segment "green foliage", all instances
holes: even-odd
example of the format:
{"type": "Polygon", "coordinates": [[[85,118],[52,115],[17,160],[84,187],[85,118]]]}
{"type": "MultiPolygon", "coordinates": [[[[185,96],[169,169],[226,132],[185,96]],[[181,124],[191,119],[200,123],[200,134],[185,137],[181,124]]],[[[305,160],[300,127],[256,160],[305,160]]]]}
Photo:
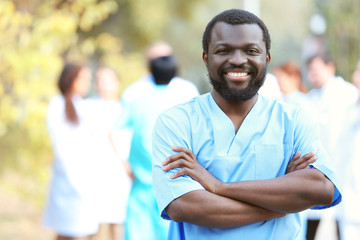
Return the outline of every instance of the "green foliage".
{"type": "MultiPolygon", "coordinates": [[[[89,58],[94,51],[94,47],[89,40],[83,40],[78,37],[78,30],[89,31],[96,24],[100,23],[116,10],[117,5],[115,1],[97,1],[93,0],[81,1],[25,1],[11,1],[5,0],[0,2],[0,57],[1,61],[0,70],[1,83],[0,92],[0,155],[1,165],[0,169],[3,173],[10,168],[14,169],[26,179],[44,180],[44,176],[48,176],[48,166],[52,158],[52,153],[45,122],[48,101],[57,91],[55,84],[65,59],[80,61],[89,58]]],[[[22,191],[34,198],[38,198],[38,191],[22,191]]]]}
{"type": "Polygon", "coordinates": [[[110,66],[116,70],[122,83],[122,90],[141,76],[146,70],[144,62],[143,50],[152,41],[160,39],[166,28],[174,17],[183,18],[190,18],[191,2],[200,2],[205,0],[189,1],[177,1],[155,0],[150,2],[145,0],[31,0],[1,0],[0,5],[0,151],[0,181],[7,182],[1,186],[9,191],[15,191],[22,185],[19,195],[34,201],[38,204],[42,203],[49,177],[49,166],[52,161],[52,151],[46,127],[46,117],[48,100],[57,93],[56,82],[65,60],[88,62],[92,68],[100,64],[110,66]],[[10,178],[10,181],[2,181],[2,178],[10,178]]]}

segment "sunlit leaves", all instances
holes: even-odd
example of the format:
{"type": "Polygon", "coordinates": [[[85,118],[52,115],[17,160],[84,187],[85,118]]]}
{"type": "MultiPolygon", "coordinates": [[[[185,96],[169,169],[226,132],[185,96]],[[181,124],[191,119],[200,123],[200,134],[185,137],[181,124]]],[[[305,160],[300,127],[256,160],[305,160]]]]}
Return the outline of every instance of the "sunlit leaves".
{"type": "MultiPolygon", "coordinates": [[[[98,1],[94,0],[80,0],[68,1],[48,0],[44,1],[36,0],[32,1],[22,0],[11,1],[3,0],[0,3],[0,127],[0,159],[2,163],[0,170],[10,165],[20,169],[24,166],[39,166],[51,161],[50,146],[45,122],[48,100],[57,93],[56,81],[65,59],[74,54],[72,50],[76,49],[74,58],[85,60],[91,56],[96,50],[96,37],[83,40],[79,38],[78,31],[90,31],[93,26],[102,22],[112,13],[118,9],[115,0],[98,1]]],[[[32,168],[32,174],[40,173],[48,169],[32,168]]]]}
{"type": "Polygon", "coordinates": [[[161,37],[174,14],[184,14],[191,8],[191,3],[205,0],[177,0],[173,1],[161,0],[148,1],[144,0],[0,0],[0,156],[0,175],[4,167],[12,166],[21,171],[26,170],[33,175],[42,176],[49,170],[43,166],[51,162],[52,155],[45,122],[48,100],[57,93],[56,82],[65,60],[90,62],[93,66],[97,64],[110,66],[116,70],[120,78],[122,90],[145,73],[146,67],[143,53],[146,46],[152,41],[157,40],[161,37]]]}

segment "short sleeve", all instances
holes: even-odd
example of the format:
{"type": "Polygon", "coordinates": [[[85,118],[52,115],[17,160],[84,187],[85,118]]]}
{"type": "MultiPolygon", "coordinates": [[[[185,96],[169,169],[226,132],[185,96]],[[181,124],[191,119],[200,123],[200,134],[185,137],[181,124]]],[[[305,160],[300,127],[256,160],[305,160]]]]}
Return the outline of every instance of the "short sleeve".
{"type": "Polygon", "coordinates": [[[331,207],[336,205],[341,202],[342,196],[340,192],[338,183],[332,167],[332,161],[331,157],[325,149],[321,143],[319,135],[318,128],[316,124],[313,120],[307,113],[308,112],[298,109],[296,116],[296,127],[294,132],[295,148],[294,152],[301,151],[302,155],[306,154],[310,152],[314,152],[317,159],[314,163],[310,165],[311,168],[315,168],[320,171],[334,184],[335,188],[333,199],[332,203],[330,205],[313,207],[312,209],[323,209],[331,207]]]}
{"type": "Polygon", "coordinates": [[[175,199],[187,193],[195,190],[204,189],[200,184],[188,176],[179,177],[175,179],[171,179],[171,175],[176,172],[176,168],[167,172],[162,171],[162,161],[175,153],[171,148],[173,146],[181,146],[191,150],[190,135],[190,125],[186,116],[183,112],[175,108],[162,114],[157,120],[156,124],[153,131],[152,156],[153,184],[157,201],[161,215],[165,219],[170,219],[165,210],[166,207],[175,199]]]}

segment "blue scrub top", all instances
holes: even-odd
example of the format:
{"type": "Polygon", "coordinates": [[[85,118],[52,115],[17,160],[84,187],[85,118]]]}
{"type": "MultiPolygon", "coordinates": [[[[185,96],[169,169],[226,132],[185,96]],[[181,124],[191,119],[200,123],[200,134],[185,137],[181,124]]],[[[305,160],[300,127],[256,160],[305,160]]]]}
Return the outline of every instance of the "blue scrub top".
{"type": "MultiPolygon", "coordinates": [[[[179,105],[164,112],[158,119],[153,132],[153,183],[160,211],[163,218],[170,219],[165,210],[170,202],[184,194],[194,190],[203,189],[201,185],[188,176],[184,176],[174,179],[169,178],[176,170],[165,172],[161,170],[161,162],[174,153],[170,146],[181,146],[192,150],[199,163],[209,171],[215,177],[224,182],[232,182],[250,180],[262,180],[275,178],[285,174],[288,163],[296,152],[300,151],[305,154],[312,151],[316,153],[317,161],[311,165],[325,174],[336,186],[333,202],[328,206],[317,206],[318,209],[334,206],[342,200],[333,171],[329,167],[329,156],[321,146],[315,124],[297,107],[259,95],[258,100],[245,119],[237,133],[232,122],[216,103],[209,92],[186,103],[179,105]]],[[[221,229],[203,227],[187,223],[178,223],[171,221],[171,225],[168,239],[194,239],[198,240],[225,239],[275,239],[300,239],[301,233],[301,223],[299,214],[295,213],[282,217],[235,228],[221,229]]]]}

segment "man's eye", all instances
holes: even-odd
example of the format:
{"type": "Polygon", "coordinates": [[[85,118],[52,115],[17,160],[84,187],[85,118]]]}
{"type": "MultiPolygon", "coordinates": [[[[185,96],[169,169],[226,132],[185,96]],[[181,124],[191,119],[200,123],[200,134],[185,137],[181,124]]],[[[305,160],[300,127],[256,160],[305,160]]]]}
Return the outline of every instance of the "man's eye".
{"type": "Polygon", "coordinates": [[[248,49],[247,52],[251,54],[256,54],[260,52],[256,49],[248,49]]]}
{"type": "Polygon", "coordinates": [[[227,49],[220,49],[216,51],[216,53],[221,54],[225,54],[229,52],[229,50],[227,49]]]}

